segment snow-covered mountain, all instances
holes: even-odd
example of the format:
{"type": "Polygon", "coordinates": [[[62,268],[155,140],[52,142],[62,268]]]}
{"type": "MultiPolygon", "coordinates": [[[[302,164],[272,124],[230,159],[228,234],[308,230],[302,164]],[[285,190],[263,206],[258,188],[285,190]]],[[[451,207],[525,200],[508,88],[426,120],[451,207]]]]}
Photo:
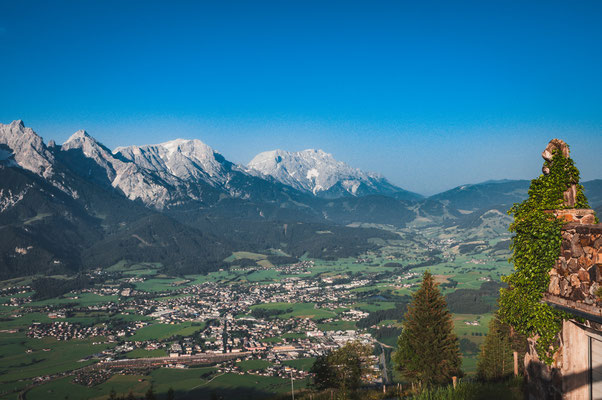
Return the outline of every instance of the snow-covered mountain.
{"type": "Polygon", "coordinates": [[[303,191],[322,197],[360,196],[368,194],[391,194],[404,191],[402,189],[392,184],[379,174],[366,172],[354,168],[343,162],[336,160],[332,155],[321,150],[308,149],[303,151],[291,152],[280,150],[267,151],[259,154],[252,159],[248,167],[266,176],[270,176],[282,183],[303,191]]]}

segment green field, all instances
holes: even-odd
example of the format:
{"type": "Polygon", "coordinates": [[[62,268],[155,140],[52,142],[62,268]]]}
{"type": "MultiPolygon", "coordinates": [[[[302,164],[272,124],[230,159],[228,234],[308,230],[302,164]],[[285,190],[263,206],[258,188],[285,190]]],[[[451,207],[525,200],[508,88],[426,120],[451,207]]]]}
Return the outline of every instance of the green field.
{"type": "Polygon", "coordinates": [[[110,272],[120,272],[128,274],[132,273],[135,271],[143,271],[135,274],[144,274],[144,271],[153,270],[157,270],[162,267],[162,263],[151,263],[147,262],[141,263],[131,263],[126,260],[122,260],[112,266],[105,269],[110,272]]]}
{"type": "Polygon", "coordinates": [[[375,311],[395,308],[395,302],[378,301],[380,302],[363,302],[354,304],[353,307],[359,310],[366,312],[370,312],[375,311]]]}
{"type": "Polygon", "coordinates": [[[240,367],[243,372],[249,371],[252,370],[263,370],[271,365],[272,365],[272,363],[266,360],[260,359],[254,359],[250,360],[247,360],[236,363],[237,366],[240,367]]]}
{"type": "MultiPolygon", "coordinates": [[[[127,395],[130,390],[136,397],[143,397],[152,384],[156,393],[160,396],[164,396],[170,388],[174,389],[177,399],[200,399],[211,398],[212,394],[218,395],[228,399],[243,398],[259,398],[279,393],[286,393],[290,391],[290,380],[276,377],[267,377],[247,374],[243,375],[229,373],[225,374],[216,374],[215,368],[208,367],[204,368],[176,369],[161,368],[154,371],[148,376],[136,375],[115,375],[106,382],[90,388],[72,383],[72,376],[56,380],[34,388],[27,393],[27,399],[36,400],[83,400],[87,399],[98,400],[105,400],[112,389],[116,391],[118,395],[127,395]]],[[[295,390],[301,389],[307,386],[307,381],[295,381],[295,390]]]]}
{"type": "Polygon", "coordinates": [[[67,399],[72,400],[101,399],[105,399],[112,389],[119,393],[126,395],[130,391],[137,396],[143,396],[150,386],[150,382],[146,380],[144,376],[132,375],[115,375],[107,382],[91,388],[73,383],[72,384],[73,377],[68,377],[56,380],[34,388],[27,393],[27,399],[42,400],[60,400],[67,399]]]}
{"type": "Polygon", "coordinates": [[[182,279],[178,278],[152,278],[141,282],[136,282],[136,289],[147,292],[157,292],[172,291],[177,290],[178,286],[174,286],[174,283],[182,281],[182,279]]]}
{"type": "MultiPolygon", "coordinates": [[[[228,373],[218,377],[206,385],[205,388],[218,394],[231,394],[235,393],[239,396],[243,393],[251,398],[251,393],[255,396],[267,395],[275,393],[285,393],[290,392],[290,380],[277,377],[267,377],[247,374],[241,375],[228,373]]],[[[299,389],[306,387],[306,382],[300,381],[296,381],[296,388],[299,389]]],[[[227,398],[240,398],[238,397],[226,397],[227,398]]]]}
{"type": "Polygon", "coordinates": [[[315,303],[265,303],[252,306],[251,308],[261,308],[271,310],[284,310],[293,309],[293,311],[288,313],[280,314],[276,317],[283,319],[292,317],[317,319],[333,317],[333,316],[337,315],[333,312],[325,309],[315,308],[315,303]]]}
{"type": "Polygon", "coordinates": [[[209,367],[202,368],[178,369],[161,368],[154,370],[149,376],[137,375],[121,375],[117,374],[104,383],[90,388],[72,383],[72,377],[63,378],[32,389],[27,394],[27,399],[51,400],[56,399],[82,400],[89,399],[106,399],[112,389],[116,391],[118,395],[127,395],[130,390],[136,397],[143,397],[152,384],[155,391],[158,395],[165,395],[170,387],[180,395],[186,396],[188,392],[205,384],[215,374],[215,368],[209,367]]]}
{"type": "Polygon", "coordinates": [[[276,280],[281,277],[278,272],[270,269],[271,270],[263,270],[255,271],[250,274],[245,276],[245,279],[251,282],[272,281],[276,280]]]}
{"type": "Polygon", "coordinates": [[[93,342],[103,341],[103,337],[84,340],[58,341],[54,338],[30,339],[21,334],[0,334],[1,341],[0,346],[0,382],[7,383],[26,378],[30,378],[80,368],[93,362],[92,360],[84,361],[79,360],[115,345],[106,343],[93,345],[93,342]],[[45,352],[44,349],[51,349],[45,352]]]}
{"type": "Polygon", "coordinates": [[[313,357],[309,357],[311,358],[304,358],[292,360],[284,361],[283,364],[294,368],[300,370],[309,371],[313,365],[316,359],[313,357]]]}
{"type": "Polygon", "coordinates": [[[105,296],[99,295],[92,293],[82,293],[75,295],[66,295],[65,297],[59,298],[50,299],[29,303],[30,306],[41,306],[62,304],[69,303],[74,303],[78,304],[82,306],[88,306],[100,304],[110,302],[119,302],[119,296],[105,296]]]}
{"type": "Polygon", "coordinates": [[[349,330],[353,330],[357,329],[355,322],[351,321],[343,321],[340,320],[332,322],[318,324],[318,329],[325,331],[330,331],[349,330]]]}
{"type": "Polygon", "coordinates": [[[2,329],[27,329],[33,322],[47,323],[52,321],[47,315],[47,313],[40,313],[36,312],[28,313],[17,318],[10,317],[13,311],[13,308],[6,308],[2,307],[0,315],[7,319],[1,322],[2,329]]]}
{"type": "Polygon", "coordinates": [[[488,331],[489,322],[490,322],[493,316],[492,314],[485,314],[481,315],[471,314],[454,314],[453,319],[456,333],[459,337],[470,336],[474,333],[486,334],[488,331]],[[478,326],[468,325],[465,322],[478,321],[479,325],[478,326]]]}
{"type": "Polygon", "coordinates": [[[238,252],[234,252],[229,258],[225,259],[229,261],[240,259],[249,259],[259,261],[257,260],[262,260],[267,259],[267,255],[256,253],[249,252],[245,251],[236,251],[238,252]]]}
{"type": "Polygon", "coordinates": [[[204,324],[200,323],[194,325],[190,321],[178,324],[167,324],[155,323],[137,330],[133,336],[127,338],[128,341],[160,340],[169,338],[173,336],[189,336],[195,332],[203,329],[204,324]]]}
{"type": "Polygon", "coordinates": [[[213,367],[201,367],[199,368],[179,369],[161,368],[154,370],[150,375],[158,393],[166,393],[171,386],[177,393],[187,392],[207,383],[216,373],[216,369],[213,367]]]}

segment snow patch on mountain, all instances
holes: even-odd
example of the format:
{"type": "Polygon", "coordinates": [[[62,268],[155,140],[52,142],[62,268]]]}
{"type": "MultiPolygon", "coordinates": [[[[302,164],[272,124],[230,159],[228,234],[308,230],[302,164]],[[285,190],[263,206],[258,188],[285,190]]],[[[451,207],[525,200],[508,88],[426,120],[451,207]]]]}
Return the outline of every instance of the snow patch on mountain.
{"type": "Polygon", "coordinates": [[[23,190],[18,193],[13,193],[11,189],[6,190],[4,189],[0,189],[0,213],[1,213],[16,205],[19,201],[23,200],[23,199],[29,190],[31,186],[28,186],[23,190]]]}

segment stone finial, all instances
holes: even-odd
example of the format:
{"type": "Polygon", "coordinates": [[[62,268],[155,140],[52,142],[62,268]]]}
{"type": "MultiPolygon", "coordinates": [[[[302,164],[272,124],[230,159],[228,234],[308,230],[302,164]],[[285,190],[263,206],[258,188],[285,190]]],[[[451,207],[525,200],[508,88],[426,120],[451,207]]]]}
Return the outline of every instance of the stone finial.
{"type": "MultiPolygon", "coordinates": [[[[544,151],[542,152],[542,156],[547,162],[551,162],[553,155],[555,150],[561,150],[563,157],[568,158],[570,157],[570,151],[568,146],[563,140],[557,139],[552,139],[548,144],[544,151]]],[[[568,207],[574,207],[576,203],[577,190],[576,189],[576,184],[572,183],[563,194],[564,200],[564,205],[568,207]]],[[[542,171],[544,175],[548,175],[550,172],[549,168],[544,164],[542,171]]]]}
{"type": "MultiPolygon", "coordinates": [[[[568,145],[562,140],[558,139],[552,139],[548,144],[544,151],[542,152],[542,156],[546,161],[550,162],[552,159],[554,151],[558,149],[560,150],[565,158],[569,158],[570,152],[568,145]]],[[[546,175],[550,173],[549,169],[544,165],[542,172],[546,175]]]]}

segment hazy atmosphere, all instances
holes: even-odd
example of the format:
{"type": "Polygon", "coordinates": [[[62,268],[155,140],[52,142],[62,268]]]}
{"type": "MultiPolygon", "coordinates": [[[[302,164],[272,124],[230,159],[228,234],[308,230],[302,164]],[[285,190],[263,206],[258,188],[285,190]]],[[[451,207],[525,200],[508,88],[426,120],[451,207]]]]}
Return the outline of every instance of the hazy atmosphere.
{"type": "Polygon", "coordinates": [[[62,2],[4,1],[0,6],[1,83],[4,93],[0,102],[0,123],[21,119],[45,139],[62,143],[75,131],[83,128],[109,148],[165,142],[177,138],[200,139],[234,162],[246,164],[259,152],[275,149],[297,151],[309,148],[321,149],[356,168],[381,173],[399,187],[428,195],[460,185],[494,179],[529,179],[539,174],[539,154],[549,139],[559,136],[571,146],[584,180],[600,178],[599,150],[602,146],[602,55],[599,44],[602,39],[602,5],[598,2],[380,2],[178,2],[174,4],[154,1],[104,2],[62,2]]]}

